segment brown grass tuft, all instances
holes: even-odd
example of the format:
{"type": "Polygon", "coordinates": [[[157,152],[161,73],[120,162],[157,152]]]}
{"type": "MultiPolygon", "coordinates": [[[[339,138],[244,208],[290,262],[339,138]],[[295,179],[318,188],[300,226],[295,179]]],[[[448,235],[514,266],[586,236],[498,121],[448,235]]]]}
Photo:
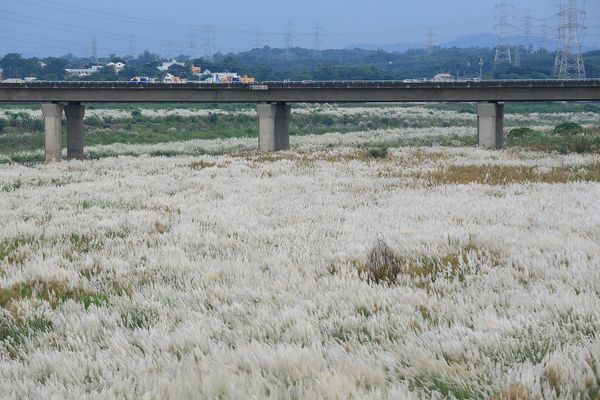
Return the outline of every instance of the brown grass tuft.
{"type": "Polygon", "coordinates": [[[550,171],[538,172],[536,168],[530,167],[491,165],[451,165],[434,171],[421,174],[417,173],[415,177],[422,179],[433,185],[472,184],[501,185],[520,183],[540,183],[557,184],[577,181],[594,182],[600,182],[600,162],[596,162],[583,166],[561,167],[554,168],[550,171]]]}
{"type": "Polygon", "coordinates": [[[500,393],[492,397],[493,400],[528,400],[528,393],[526,389],[521,385],[519,384],[515,384],[505,389],[500,393]]]}
{"type": "Polygon", "coordinates": [[[167,229],[165,225],[157,221],[157,222],[154,223],[154,227],[157,233],[158,232],[159,234],[163,234],[165,233],[167,229]]]}
{"type": "Polygon", "coordinates": [[[210,162],[201,160],[199,161],[195,161],[190,164],[190,168],[197,170],[214,167],[218,165],[217,164],[213,162],[210,162]]]}

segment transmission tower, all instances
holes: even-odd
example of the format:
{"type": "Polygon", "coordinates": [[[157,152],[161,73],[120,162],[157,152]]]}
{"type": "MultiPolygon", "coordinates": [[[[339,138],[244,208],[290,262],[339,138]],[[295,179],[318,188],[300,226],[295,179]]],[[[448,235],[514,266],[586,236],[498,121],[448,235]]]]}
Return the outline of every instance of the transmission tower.
{"type": "Polygon", "coordinates": [[[528,52],[531,52],[533,48],[532,43],[532,35],[533,37],[532,31],[533,25],[532,27],[533,18],[531,15],[531,11],[529,10],[525,10],[524,25],[524,32],[526,39],[527,47],[526,47],[528,52]]]}
{"type": "Polygon", "coordinates": [[[585,16],[585,12],[578,8],[577,0],[570,0],[559,3],[558,24],[558,34],[559,40],[555,65],[556,72],[559,79],[585,79],[586,76],[584,63],[581,50],[583,37],[586,28],[583,24],[585,16]]]}
{"type": "Polygon", "coordinates": [[[319,22],[315,22],[314,34],[313,55],[313,57],[317,58],[320,54],[321,42],[321,27],[319,22]]]}
{"type": "Polygon", "coordinates": [[[293,45],[294,35],[293,24],[291,20],[289,20],[286,27],[286,57],[287,61],[291,61],[291,52],[293,45]]]}
{"type": "Polygon", "coordinates": [[[212,63],[213,59],[213,55],[214,37],[213,39],[214,32],[213,28],[211,26],[207,26],[204,31],[204,45],[205,59],[211,61],[212,63]]]}
{"type": "Polygon", "coordinates": [[[495,26],[498,38],[494,62],[494,66],[504,63],[512,64],[512,60],[510,46],[508,40],[508,34],[510,25],[508,21],[508,12],[510,7],[505,0],[502,0],[500,4],[496,6],[497,16],[497,22],[495,26]]]}
{"type": "Polygon", "coordinates": [[[430,53],[432,52],[435,45],[435,41],[434,38],[435,36],[432,28],[429,28],[427,32],[427,40],[428,50],[430,53]]]}
{"type": "Polygon", "coordinates": [[[94,65],[97,61],[97,46],[96,37],[93,37],[92,40],[92,62],[94,65]]]}
{"type": "Polygon", "coordinates": [[[128,52],[129,54],[133,59],[134,55],[134,44],[133,46],[134,39],[133,35],[129,35],[129,45],[128,52]]]}
{"type": "Polygon", "coordinates": [[[256,42],[255,44],[255,48],[259,49],[263,47],[263,35],[262,31],[258,30],[256,30],[255,37],[256,42]]]}
{"type": "Polygon", "coordinates": [[[549,33],[551,29],[551,27],[548,23],[547,19],[542,19],[541,22],[541,30],[540,43],[540,47],[544,49],[548,49],[550,47],[549,44],[550,40],[549,37],[549,33]]]}
{"type": "Polygon", "coordinates": [[[172,40],[168,40],[168,41],[166,44],[167,57],[170,61],[173,57],[173,44],[172,40]]]}
{"type": "Polygon", "coordinates": [[[192,30],[190,33],[189,37],[189,41],[190,59],[196,59],[197,54],[198,46],[196,31],[192,30]]]}

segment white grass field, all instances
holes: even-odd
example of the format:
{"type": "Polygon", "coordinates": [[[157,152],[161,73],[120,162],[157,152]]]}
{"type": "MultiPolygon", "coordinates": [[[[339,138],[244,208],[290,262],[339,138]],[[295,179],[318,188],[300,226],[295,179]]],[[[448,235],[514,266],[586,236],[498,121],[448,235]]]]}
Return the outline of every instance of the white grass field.
{"type": "MultiPolygon", "coordinates": [[[[487,151],[470,148],[390,148],[387,157],[374,159],[356,146],[420,134],[418,130],[399,131],[294,137],[292,151],[265,156],[254,151],[255,139],[175,143],[161,146],[185,153],[175,157],[146,157],[156,146],[111,145],[87,150],[130,155],[55,164],[0,165],[0,398],[185,399],[408,399],[412,398],[597,399],[600,394],[600,156],[547,154],[519,151],[487,151]],[[377,240],[384,241],[394,253],[397,270],[389,281],[376,279],[368,256],[377,240]],[[185,149],[228,150],[224,155],[186,156],[185,149]]],[[[456,132],[458,128],[439,128],[433,133],[456,132]]]]}

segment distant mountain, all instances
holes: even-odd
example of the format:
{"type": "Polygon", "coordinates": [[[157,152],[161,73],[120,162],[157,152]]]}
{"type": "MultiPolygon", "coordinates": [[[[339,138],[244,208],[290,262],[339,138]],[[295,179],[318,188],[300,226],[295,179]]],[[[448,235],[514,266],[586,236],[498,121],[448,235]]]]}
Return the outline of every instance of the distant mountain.
{"type": "MultiPolygon", "coordinates": [[[[480,34],[462,36],[451,41],[440,44],[439,47],[444,48],[450,48],[454,47],[463,48],[475,47],[492,48],[496,46],[497,42],[497,35],[493,33],[482,33],[480,34]]],[[[422,49],[427,47],[424,44],[403,42],[390,44],[378,45],[370,43],[360,43],[349,46],[345,49],[354,49],[356,48],[368,50],[384,50],[388,52],[405,52],[410,49],[422,49]]],[[[552,40],[542,44],[541,38],[534,37],[529,40],[526,36],[520,35],[508,37],[508,41],[511,46],[528,46],[531,39],[532,49],[537,49],[544,46],[550,50],[554,50],[556,45],[552,40]]],[[[591,44],[590,40],[585,40],[582,49],[585,52],[600,49],[600,44],[591,44]]]]}
{"type": "Polygon", "coordinates": [[[379,45],[367,43],[363,43],[353,44],[344,48],[347,50],[359,49],[368,50],[382,50],[388,52],[396,52],[403,53],[410,49],[421,49],[427,47],[422,44],[403,42],[398,43],[379,45]]]}
{"type": "Polygon", "coordinates": [[[490,33],[481,33],[483,34],[472,35],[468,35],[457,38],[449,42],[443,44],[439,47],[447,48],[456,47],[462,48],[477,47],[484,47],[489,48],[495,46],[497,42],[497,38],[496,34],[490,33]]]}

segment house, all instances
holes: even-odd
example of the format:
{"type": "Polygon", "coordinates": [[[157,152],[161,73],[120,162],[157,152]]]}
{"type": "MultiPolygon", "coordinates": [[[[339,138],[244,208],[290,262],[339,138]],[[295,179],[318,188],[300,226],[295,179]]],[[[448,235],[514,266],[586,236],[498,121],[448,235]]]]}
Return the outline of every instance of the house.
{"type": "Polygon", "coordinates": [[[181,63],[173,59],[174,60],[172,60],[168,62],[163,62],[162,65],[158,66],[158,70],[163,72],[168,71],[168,70],[171,66],[176,65],[185,66],[185,64],[183,63],[181,63]]]}
{"type": "Polygon", "coordinates": [[[121,62],[111,62],[105,65],[108,66],[106,67],[113,68],[117,74],[123,70],[126,66],[127,65],[121,62]]]}

